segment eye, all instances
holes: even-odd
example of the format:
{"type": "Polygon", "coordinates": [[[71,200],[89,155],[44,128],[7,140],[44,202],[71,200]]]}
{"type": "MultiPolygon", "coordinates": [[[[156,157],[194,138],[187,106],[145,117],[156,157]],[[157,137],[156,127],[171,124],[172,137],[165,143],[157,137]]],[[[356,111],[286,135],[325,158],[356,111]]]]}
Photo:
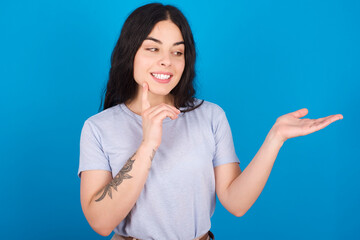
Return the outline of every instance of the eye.
{"type": "Polygon", "coordinates": [[[175,51],[174,54],[176,56],[182,56],[183,54],[183,53],[179,51],[175,51]]]}
{"type": "Polygon", "coordinates": [[[147,48],[145,49],[151,52],[157,52],[158,50],[158,48],[147,48]]]}

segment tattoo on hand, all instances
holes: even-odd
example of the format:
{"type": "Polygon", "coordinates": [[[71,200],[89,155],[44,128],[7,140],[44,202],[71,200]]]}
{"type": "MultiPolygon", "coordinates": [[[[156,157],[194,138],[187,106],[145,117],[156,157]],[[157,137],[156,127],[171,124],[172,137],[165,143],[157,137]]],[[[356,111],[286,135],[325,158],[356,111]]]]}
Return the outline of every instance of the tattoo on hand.
{"type": "Polygon", "coordinates": [[[97,202],[102,200],[108,194],[111,199],[112,199],[112,188],[114,188],[117,192],[117,186],[121,184],[122,183],[124,179],[129,179],[133,177],[127,173],[132,170],[133,162],[134,164],[135,159],[132,159],[136,153],[134,153],[132,157],[129,158],[129,159],[124,166],[110,183],[103,188],[102,190],[97,193],[97,195],[103,192],[101,196],[97,199],[95,201],[97,202]]]}

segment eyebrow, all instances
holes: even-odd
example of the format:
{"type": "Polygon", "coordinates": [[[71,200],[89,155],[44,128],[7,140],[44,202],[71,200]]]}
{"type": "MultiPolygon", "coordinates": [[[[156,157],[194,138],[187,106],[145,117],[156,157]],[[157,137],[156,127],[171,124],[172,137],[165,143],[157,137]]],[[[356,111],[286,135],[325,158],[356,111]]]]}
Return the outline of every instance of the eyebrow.
{"type": "MultiPolygon", "coordinates": [[[[160,44],[161,44],[163,43],[159,40],[152,37],[148,37],[144,40],[150,40],[160,44]]],[[[172,45],[174,46],[181,45],[179,44],[184,44],[185,46],[185,42],[183,41],[179,41],[181,42],[176,42],[172,45]]]]}

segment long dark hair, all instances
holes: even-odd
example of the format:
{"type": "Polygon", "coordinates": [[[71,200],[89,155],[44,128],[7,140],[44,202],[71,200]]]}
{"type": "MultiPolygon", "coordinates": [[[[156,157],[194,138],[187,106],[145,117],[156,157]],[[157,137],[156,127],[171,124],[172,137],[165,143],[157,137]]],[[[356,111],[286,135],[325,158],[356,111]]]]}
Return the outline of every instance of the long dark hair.
{"type": "MultiPolygon", "coordinates": [[[[174,103],[176,108],[185,107],[184,113],[193,110],[201,105],[203,101],[195,107],[195,90],[193,85],[193,81],[195,76],[195,63],[196,57],[195,44],[190,27],[185,17],[176,7],[169,5],[165,5],[158,3],[153,3],[139,7],[129,15],[122,28],[120,36],[114,49],[111,56],[111,66],[109,74],[109,79],[104,93],[105,97],[103,110],[125,102],[134,98],[137,90],[137,84],[133,77],[133,65],[135,55],[142,43],[152,30],[156,23],[165,20],[171,20],[180,29],[185,45],[185,67],[181,79],[174,89],[170,92],[174,97],[174,103]]],[[[102,110],[103,99],[102,98],[99,111],[102,110]]]]}

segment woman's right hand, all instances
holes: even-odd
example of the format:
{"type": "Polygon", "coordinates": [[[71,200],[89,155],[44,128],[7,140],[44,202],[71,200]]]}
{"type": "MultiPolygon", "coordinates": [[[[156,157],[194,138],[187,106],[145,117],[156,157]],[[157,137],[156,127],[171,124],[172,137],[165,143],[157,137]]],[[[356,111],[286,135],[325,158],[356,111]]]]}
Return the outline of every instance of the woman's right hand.
{"type": "Polygon", "coordinates": [[[169,117],[173,120],[178,118],[179,110],[173,106],[164,103],[151,107],[148,98],[148,93],[149,89],[148,84],[144,81],[142,92],[142,114],[141,112],[142,117],[143,137],[143,142],[152,146],[156,152],[161,143],[162,131],[162,123],[165,118],[169,117]]]}

